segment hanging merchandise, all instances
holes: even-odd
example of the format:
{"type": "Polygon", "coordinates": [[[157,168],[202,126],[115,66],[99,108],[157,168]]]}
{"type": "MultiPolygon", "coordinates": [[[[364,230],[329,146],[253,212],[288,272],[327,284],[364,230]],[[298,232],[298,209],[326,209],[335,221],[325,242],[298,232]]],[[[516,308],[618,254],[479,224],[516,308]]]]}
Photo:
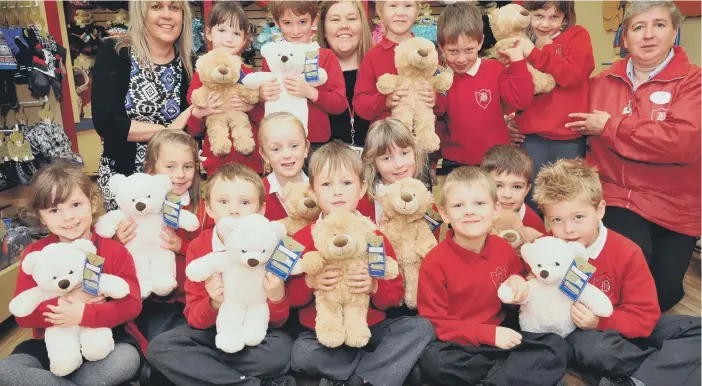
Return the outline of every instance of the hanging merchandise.
{"type": "Polygon", "coordinates": [[[429,3],[423,3],[421,7],[419,15],[416,22],[411,29],[411,30],[415,37],[422,37],[431,41],[435,44],[437,44],[437,16],[433,16],[431,7],[429,3]]]}
{"type": "Polygon", "coordinates": [[[104,28],[96,25],[92,13],[82,9],[80,9],[75,12],[74,18],[75,22],[69,26],[68,30],[69,46],[73,58],[80,54],[95,55],[103,38],[107,36],[104,28]]]}
{"type": "Polygon", "coordinates": [[[275,24],[272,19],[272,15],[268,14],[266,20],[262,22],[255,27],[255,33],[256,37],[253,42],[254,49],[260,51],[261,47],[265,44],[269,42],[274,42],[278,41],[282,39],[282,35],[279,28],[275,24]]]}
{"type": "Polygon", "coordinates": [[[0,251],[0,260],[5,260],[11,265],[18,261],[21,257],[23,249],[32,242],[32,237],[29,229],[25,226],[17,226],[6,230],[6,233],[2,240],[2,247],[0,251]]]}
{"type": "Polygon", "coordinates": [[[15,40],[21,53],[17,55],[17,60],[20,67],[18,74],[22,72],[24,66],[29,73],[15,78],[18,84],[20,77],[27,76],[26,82],[33,97],[39,99],[48,96],[50,89],[52,89],[57,100],[61,101],[61,84],[64,74],[61,65],[65,59],[66,49],[56,43],[52,36],[44,34],[42,28],[38,25],[33,25],[24,30],[24,38],[28,45],[22,44],[16,37],[15,40]]]}
{"type": "Polygon", "coordinates": [[[196,52],[204,51],[205,44],[204,25],[202,19],[195,17],[197,18],[193,18],[192,24],[193,38],[193,52],[198,53],[196,52]]]}
{"type": "Polygon", "coordinates": [[[114,37],[121,36],[126,34],[128,30],[129,16],[127,11],[121,8],[115,15],[114,19],[108,22],[108,27],[106,30],[107,35],[110,37],[114,37]]]}
{"type": "Polygon", "coordinates": [[[80,0],[70,0],[69,3],[74,7],[80,9],[90,9],[94,8],[96,2],[92,1],[80,0]]]}
{"type": "Polygon", "coordinates": [[[26,138],[30,145],[34,154],[47,160],[63,159],[74,162],[82,163],[82,159],[78,155],[73,153],[70,140],[61,126],[53,120],[53,115],[48,104],[39,112],[40,121],[30,128],[26,134],[26,138]]]}
{"type": "Polygon", "coordinates": [[[14,109],[18,107],[18,100],[15,87],[15,74],[17,71],[17,63],[15,58],[9,45],[5,39],[2,31],[0,31],[0,114],[5,115],[10,109],[14,109]]]}

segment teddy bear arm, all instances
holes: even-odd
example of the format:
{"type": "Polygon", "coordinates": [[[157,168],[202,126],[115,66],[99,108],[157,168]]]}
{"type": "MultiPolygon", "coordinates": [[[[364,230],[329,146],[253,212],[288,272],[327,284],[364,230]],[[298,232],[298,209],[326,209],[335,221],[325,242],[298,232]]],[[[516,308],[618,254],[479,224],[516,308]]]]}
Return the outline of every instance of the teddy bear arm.
{"type": "Polygon", "coordinates": [[[588,284],[584,289],[580,296],[579,301],[591,309],[593,313],[599,317],[608,317],[612,315],[613,310],[613,306],[609,298],[599,289],[593,285],[588,284]]]}
{"type": "Polygon", "coordinates": [[[36,287],[31,289],[24,291],[13,298],[9,305],[9,311],[14,315],[18,317],[26,317],[36,310],[42,302],[58,297],[55,293],[45,291],[38,287],[36,287]]]}
{"type": "Polygon", "coordinates": [[[417,245],[419,254],[423,257],[431,251],[438,244],[434,236],[427,227],[424,227],[419,233],[418,241],[417,245]]]}
{"type": "Polygon", "coordinates": [[[197,89],[192,92],[191,97],[192,104],[200,108],[207,108],[207,102],[209,94],[209,89],[203,86],[197,89]]]}
{"type": "Polygon", "coordinates": [[[223,271],[226,266],[226,256],[224,252],[212,252],[189,263],[186,269],[186,276],[191,280],[195,282],[200,282],[204,281],[214,273],[223,271]]]}
{"type": "Polygon", "coordinates": [[[99,292],[104,295],[113,299],[120,299],[126,297],[130,291],[128,283],[120,277],[114,275],[108,274],[102,274],[100,278],[99,287],[99,292]]]}
{"type": "Polygon", "coordinates": [[[245,86],[237,85],[233,92],[244,102],[251,105],[256,104],[260,101],[259,95],[259,90],[246,87],[245,86]]]}
{"type": "Polygon", "coordinates": [[[322,270],[324,266],[324,259],[321,253],[317,251],[311,251],[306,253],[305,253],[300,263],[300,267],[303,272],[310,275],[315,275],[319,274],[322,270]]]}
{"type": "Polygon", "coordinates": [[[118,210],[113,210],[100,217],[96,223],[95,228],[96,233],[100,236],[106,238],[112,238],[115,234],[120,222],[124,220],[126,216],[124,211],[118,210]]]}
{"type": "Polygon", "coordinates": [[[388,280],[392,280],[398,277],[399,273],[399,266],[395,259],[388,257],[386,260],[385,270],[384,274],[383,279],[388,280]]]}
{"type": "Polygon", "coordinates": [[[325,69],[319,67],[318,72],[318,77],[319,79],[315,81],[308,82],[311,86],[318,87],[324,85],[327,81],[328,80],[328,76],[325,69]]]}
{"type": "Polygon", "coordinates": [[[399,76],[391,74],[384,74],[379,77],[377,84],[377,88],[380,93],[384,95],[391,94],[397,88],[399,80],[399,76]]]}
{"type": "Polygon", "coordinates": [[[186,230],[190,232],[197,230],[200,226],[199,221],[196,215],[186,210],[182,210],[179,214],[178,223],[178,227],[186,230]]]}
{"type": "Polygon", "coordinates": [[[443,93],[447,92],[450,88],[452,84],[453,78],[452,74],[448,71],[444,71],[438,75],[431,78],[430,83],[433,89],[438,92],[443,93]]]}
{"type": "Polygon", "coordinates": [[[242,80],[242,84],[247,87],[253,89],[257,89],[264,83],[270,80],[275,78],[275,74],[268,72],[257,72],[255,73],[251,73],[245,76],[242,80]]]}

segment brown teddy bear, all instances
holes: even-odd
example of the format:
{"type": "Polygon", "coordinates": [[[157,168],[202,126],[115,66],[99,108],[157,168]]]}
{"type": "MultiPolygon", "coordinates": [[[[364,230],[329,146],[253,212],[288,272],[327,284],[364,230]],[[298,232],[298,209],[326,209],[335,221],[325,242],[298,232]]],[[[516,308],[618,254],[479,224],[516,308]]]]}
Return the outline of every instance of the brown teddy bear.
{"type": "Polygon", "coordinates": [[[286,228],[288,236],[292,236],[303,228],[315,222],[319,217],[321,210],[313,198],[309,194],[309,182],[298,182],[296,183],[288,183],[283,190],[284,204],[287,210],[288,216],[284,219],[280,220],[286,228]]]}
{"type": "Polygon", "coordinates": [[[250,89],[238,83],[241,75],[241,60],[236,56],[229,54],[225,48],[217,48],[199,58],[196,64],[196,69],[203,86],[193,91],[192,96],[192,104],[200,108],[207,108],[209,94],[213,92],[220,92],[221,113],[211,115],[206,118],[206,124],[212,152],[217,156],[228,155],[232,148],[232,139],[235,150],[244,155],[250,155],[254,150],[255,144],[249,119],[246,113],[234,109],[230,101],[230,97],[236,95],[244,102],[250,104],[259,103],[259,89],[250,89]]]}
{"type": "Polygon", "coordinates": [[[520,219],[519,214],[510,210],[502,210],[498,219],[494,221],[488,232],[498,236],[509,242],[512,247],[519,252],[521,245],[529,243],[544,235],[533,228],[525,227],[520,219]]]}
{"type": "MultiPolygon", "coordinates": [[[[305,253],[300,261],[301,272],[313,275],[321,273],[327,264],[335,264],[340,266],[342,271],[342,279],[332,291],[315,291],[316,311],[316,332],[318,340],[322,345],[333,348],[345,344],[350,347],[363,347],[368,343],[371,334],[367,324],[367,314],[369,303],[369,295],[350,293],[347,283],[349,271],[359,267],[366,267],[369,263],[368,245],[375,228],[369,219],[347,212],[330,213],[312,227],[313,244],[317,250],[305,253]]],[[[386,256],[385,274],[383,279],[391,280],[398,276],[399,268],[393,257],[386,256]]]]}
{"type": "Polygon", "coordinates": [[[437,242],[428,224],[424,218],[433,201],[431,195],[421,181],[411,178],[405,178],[381,189],[379,199],[382,205],[384,218],[388,219],[380,226],[381,231],[387,236],[394,248],[404,281],[405,291],[405,303],[409,309],[417,309],[417,293],[419,269],[422,260],[430,250],[436,246],[437,242]]]}
{"type": "MultiPolygon", "coordinates": [[[[513,47],[516,41],[521,38],[528,39],[525,32],[530,23],[530,15],[528,11],[521,6],[513,3],[492,10],[488,15],[492,31],[497,41],[494,47],[495,54],[501,49],[513,47]]],[[[538,94],[550,92],[556,85],[555,79],[552,75],[544,73],[535,69],[529,64],[528,67],[533,79],[535,89],[534,93],[538,94]]],[[[544,45],[540,41],[537,45],[544,45]]],[[[498,54],[498,58],[505,59],[498,54]]]]}
{"type": "Polygon", "coordinates": [[[394,60],[398,75],[388,74],[381,75],[377,83],[377,88],[381,94],[387,95],[406,86],[409,88],[409,95],[403,98],[398,106],[392,109],[392,117],[398,119],[408,128],[415,138],[415,142],[420,149],[426,152],[432,152],[439,149],[440,141],[438,136],[435,132],[435,114],[421,99],[417,92],[426,88],[425,82],[428,82],[432,89],[442,93],[448,92],[453,80],[453,72],[444,69],[437,76],[438,66],[438,54],[433,43],[427,39],[419,37],[414,37],[401,43],[396,47],[394,60]]]}

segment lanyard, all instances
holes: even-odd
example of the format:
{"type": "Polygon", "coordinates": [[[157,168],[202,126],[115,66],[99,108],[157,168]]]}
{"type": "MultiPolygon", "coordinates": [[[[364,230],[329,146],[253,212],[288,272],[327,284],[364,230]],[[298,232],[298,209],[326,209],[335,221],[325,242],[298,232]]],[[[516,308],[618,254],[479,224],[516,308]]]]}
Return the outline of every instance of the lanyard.
{"type": "Polygon", "coordinates": [[[356,146],[355,143],[355,134],[354,121],[355,123],[354,114],[354,110],[349,103],[347,99],[346,100],[347,104],[347,108],[350,114],[350,124],[351,128],[350,132],[351,138],[351,146],[356,146]]]}

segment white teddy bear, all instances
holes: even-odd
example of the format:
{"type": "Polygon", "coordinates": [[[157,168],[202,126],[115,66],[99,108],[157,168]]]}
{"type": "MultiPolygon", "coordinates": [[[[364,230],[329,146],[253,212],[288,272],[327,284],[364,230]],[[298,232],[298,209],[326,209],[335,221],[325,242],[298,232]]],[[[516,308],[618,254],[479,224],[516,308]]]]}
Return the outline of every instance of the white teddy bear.
{"type": "MultiPolygon", "coordinates": [[[[169,177],[165,175],[150,175],[142,173],[135,173],[128,177],[118,174],[113,175],[109,182],[109,187],[120,209],[111,211],[104,215],[96,222],[95,229],[97,234],[105,238],[112,238],[115,234],[120,221],[130,217],[137,223],[136,236],[125,245],[133,257],[141,291],[142,298],[147,298],[152,292],[160,296],[167,296],[177,287],[176,274],[175,252],[160,248],[161,243],[160,234],[165,224],[162,211],[165,198],[171,188],[171,182],[169,177]]],[[[178,226],[188,231],[193,231],[199,228],[199,221],[196,216],[187,210],[181,209],[178,220],[178,226]]],[[[186,204],[184,197],[180,204],[186,204]]]]}
{"type": "MultiPolygon", "coordinates": [[[[569,242],[553,237],[542,237],[530,243],[524,244],[521,249],[522,257],[536,277],[527,281],[529,292],[528,298],[521,304],[519,320],[521,329],[528,332],[541,333],[556,333],[564,338],[577,328],[571,319],[571,307],[574,302],[570,298],[560,291],[559,286],[569,269],[576,256],[587,259],[587,252],[585,247],[577,242],[569,242]]],[[[594,285],[587,284],[577,300],[592,310],[594,314],[600,317],[610,317],[613,311],[613,307],[609,298],[594,285]]],[[[514,295],[509,286],[504,283],[498,288],[498,296],[505,303],[513,303],[514,295]]]]}
{"type": "MultiPolygon", "coordinates": [[[[96,253],[96,247],[88,240],[79,239],[71,243],[57,243],[48,245],[40,251],[28,253],[22,261],[21,268],[27,274],[32,276],[38,286],[20,293],[9,304],[10,313],[18,317],[25,317],[31,314],[42,302],[65,295],[82,285],[84,264],[88,253],[96,253]]],[[[115,346],[111,328],[88,328],[77,326],[68,327],[48,327],[45,332],[45,339],[51,372],[58,376],[66,376],[80,367],[84,357],[91,362],[106,358],[113,350],[115,346]]],[[[125,280],[116,276],[102,273],[99,282],[99,294],[115,299],[123,298],[129,294],[129,286],[125,280]]]]}
{"type": "Polygon", "coordinates": [[[202,282],[215,273],[222,272],[224,287],[224,300],[220,307],[216,322],[217,330],[215,341],[216,346],[223,351],[230,353],[238,352],[246,346],[254,346],[260,344],[266,336],[270,316],[263,281],[266,271],[265,266],[275,248],[286,233],[285,227],[280,223],[270,221],[260,214],[253,214],[240,218],[224,218],[216,226],[214,230],[224,237],[225,251],[210,253],[189,263],[186,269],[187,278],[195,282],[202,282]]]}
{"type": "MultiPolygon", "coordinates": [[[[319,55],[319,45],[315,43],[300,44],[280,41],[265,44],[261,49],[261,54],[267,62],[270,72],[257,72],[246,75],[242,82],[247,87],[257,89],[263,84],[273,79],[277,79],[281,90],[279,99],[265,102],[265,115],[277,112],[288,112],[293,114],[301,121],[306,132],[308,127],[308,106],[306,98],[293,96],[288,93],[284,84],[284,78],[289,75],[302,75],[305,71],[306,57],[308,53],[315,53],[319,55]]],[[[318,71],[318,81],[309,82],[312,86],[317,87],[327,83],[327,72],[319,66],[318,71]]]]}

